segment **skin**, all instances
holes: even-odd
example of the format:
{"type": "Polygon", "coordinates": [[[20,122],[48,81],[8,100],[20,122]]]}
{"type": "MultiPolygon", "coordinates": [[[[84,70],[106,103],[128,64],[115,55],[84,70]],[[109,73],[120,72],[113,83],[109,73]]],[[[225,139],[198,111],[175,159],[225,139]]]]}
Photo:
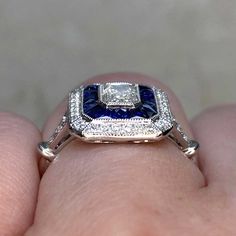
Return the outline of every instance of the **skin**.
{"type": "Polygon", "coordinates": [[[152,85],[163,88],[168,94],[173,112],[188,134],[200,142],[201,148],[198,156],[199,166],[195,165],[184,157],[182,153],[168,140],[164,140],[158,143],[146,144],[88,144],[77,141],[71,143],[61,152],[60,156],[47,170],[40,181],[37,163],[39,158],[35,148],[42,137],[46,140],[55,127],[65,110],[65,102],[62,102],[49,118],[42,132],[38,130],[34,124],[24,118],[8,113],[0,113],[0,157],[1,161],[0,170],[0,236],[90,236],[94,235],[99,236],[197,236],[202,235],[213,236],[230,236],[236,235],[236,189],[235,185],[236,173],[236,147],[235,143],[236,133],[236,105],[219,106],[205,111],[189,123],[178,100],[172,91],[158,81],[143,75],[131,73],[118,73],[98,76],[86,82],[129,81],[152,85]]]}

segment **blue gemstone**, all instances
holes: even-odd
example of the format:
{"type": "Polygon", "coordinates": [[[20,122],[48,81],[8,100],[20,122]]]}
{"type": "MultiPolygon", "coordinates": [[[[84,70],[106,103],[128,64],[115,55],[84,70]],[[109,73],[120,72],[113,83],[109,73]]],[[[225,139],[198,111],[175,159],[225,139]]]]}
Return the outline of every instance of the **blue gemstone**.
{"type": "Polygon", "coordinates": [[[111,118],[111,110],[109,109],[105,109],[104,107],[104,112],[102,116],[100,117],[111,118]]]}
{"type": "Polygon", "coordinates": [[[153,112],[156,112],[156,103],[152,101],[145,101],[145,103],[143,103],[143,107],[144,106],[148,108],[153,110],[153,112]]]}
{"type": "Polygon", "coordinates": [[[114,119],[119,119],[119,116],[117,112],[117,109],[111,109],[110,112],[110,117],[114,119]]]}
{"type": "Polygon", "coordinates": [[[97,100],[98,99],[98,95],[97,92],[85,91],[84,92],[84,101],[88,101],[86,100],[91,99],[97,100]]]}
{"type": "Polygon", "coordinates": [[[154,94],[152,89],[146,86],[139,86],[140,96],[142,102],[147,101],[155,100],[154,94]]]}
{"type": "Polygon", "coordinates": [[[83,109],[84,113],[92,118],[96,118],[100,117],[100,116],[103,112],[104,108],[101,107],[98,101],[98,85],[90,85],[86,87],[85,86],[83,93],[83,109]]]}
{"type": "Polygon", "coordinates": [[[90,99],[98,100],[98,85],[90,85],[86,87],[85,86],[83,93],[83,97],[84,101],[86,101],[90,99]]]}
{"type": "MultiPolygon", "coordinates": [[[[143,112],[139,109],[141,108],[138,108],[134,109],[133,113],[132,111],[133,116],[131,117],[143,117],[143,112]]],[[[145,118],[145,117],[144,116],[144,118],[145,118]]]]}
{"type": "Polygon", "coordinates": [[[87,112],[89,112],[94,109],[97,105],[97,103],[84,103],[83,106],[83,110],[87,112]]]}
{"type": "Polygon", "coordinates": [[[157,110],[157,106],[153,90],[150,88],[146,86],[139,86],[140,95],[141,103],[139,107],[133,109],[127,108],[106,108],[103,103],[102,105],[98,99],[98,85],[90,85],[86,87],[85,86],[83,93],[83,113],[94,119],[99,118],[105,117],[109,117],[115,119],[129,119],[133,117],[151,118],[152,117],[156,115],[157,115],[158,111],[157,110]]]}
{"type": "Polygon", "coordinates": [[[142,104],[137,108],[135,112],[137,116],[139,116],[145,118],[150,118],[156,115],[157,115],[157,106],[153,90],[150,88],[146,86],[139,86],[140,96],[141,102],[142,104]]]}
{"type": "Polygon", "coordinates": [[[87,115],[94,119],[96,118],[103,117],[105,113],[105,108],[101,107],[103,106],[97,105],[92,108],[93,109],[88,110],[85,112],[86,114],[87,115]]]}
{"type": "Polygon", "coordinates": [[[156,114],[156,110],[151,107],[151,106],[147,104],[143,104],[142,110],[145,112],[148,117],[151,117],[155,115],[156,114]]]}
{"type": "Polygon", "coordinates": [[[97,104],[97,99],[91,99],[93,98],[85,100],[84,99],[84,104],[89,104],[87,105],[92,104],[97,104]]]}
{"type": "Polygon", "coordinates": [[[128,119],[132,117],[130,110],[125,108],[118,108],[114,109],[111,109],[110,117],[114,119],[128,119]]]}
{"type": "Polygon", "coordinates": [[[148,118],[146,115],[146,113],[142,108],[142,104],[141,106],[135,109],[134,108],[133,115],[133,116],[137,117],[148,118]]]}
{"type": "Polygon", "coordinates": [[[98,91],[98,85],[88,85],[88,86],[84,88],[84,90],[93,91],[98,91]]]}

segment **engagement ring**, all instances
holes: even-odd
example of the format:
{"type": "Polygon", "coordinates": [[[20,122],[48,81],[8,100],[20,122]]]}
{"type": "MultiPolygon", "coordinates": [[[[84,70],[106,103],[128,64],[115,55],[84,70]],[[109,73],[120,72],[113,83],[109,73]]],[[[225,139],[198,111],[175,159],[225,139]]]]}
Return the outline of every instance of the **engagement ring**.
{"type": "Polygon", "coordinates": [[[48,141],[41,142],[38,146],[38,150],[42,154],[41,165],[44,170],[58,155],[64,146],[74,139],[78,138],[83,141],[93,143],[113,143],[117,142],[142,143],[159,141],[164,138],[167,138],[174,142],[186,157],[195,161],[194,155],[199,147],[199,143],[189,138],[175,118],[170,109],[168,98],[165,92],[158,88],[135,83],[119,82],[113,82],[109,83],[99,83],[83,86],[73,90],[69,95],[67,110],[61,121],[48,141]]]}

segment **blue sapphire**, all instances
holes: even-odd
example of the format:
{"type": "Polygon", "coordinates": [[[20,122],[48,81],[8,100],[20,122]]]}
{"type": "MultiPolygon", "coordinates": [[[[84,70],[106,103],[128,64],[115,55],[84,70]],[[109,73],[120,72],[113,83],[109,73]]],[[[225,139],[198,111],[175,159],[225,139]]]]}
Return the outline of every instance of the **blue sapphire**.
{"type": "Polygon", "coordinates": [[[95,105],[92,109],[86,111],[86,114],[91,117],[95,119],[95,118],[99,118],[104,116],[106,112],[106,109],[99,105],[95,105]]]}
{"type": "Polygon", "coordinates": [[[96,100],[98,100],[98,85],[90,85],[86,87],[83,92],[83,97],[84,101],[87,101],[91,99],[96,100]]]}
{"type": "Polygon", "coordinates": [[[117,108],[115,109],[110,109],[111,113],[110,112],[110,117],[116,119],[128,119],[132,117],[131,112],[131,110],[126,108],[117,108]]]}
{"type": "Polygon", "coordinates": [[[129,119],[135,117],[150,118],[156,115],[158,115],[158,111],[156,101],[153,90],[150,88],[146,86],[139,86],[141,104],[137,107],[133,109],[131,108],[106,108],[104,104],[103,104],[99,101],[98,90],[99,89],[98,85],[90,85],[86,87],[85,86],[83,93],[83,110],[84,114],[94,119],[99,118],[105,117],[109,117],[115,119],[129,119]]]}
{"type": "Polygon", "coordinates": [[[146,86],[141,86],[141,85],[139,86],[140,96],[142,103],[148,101],[153,103],[154,105],[155,103],[155,98],[154,93],[152,89],[146,86]]]}

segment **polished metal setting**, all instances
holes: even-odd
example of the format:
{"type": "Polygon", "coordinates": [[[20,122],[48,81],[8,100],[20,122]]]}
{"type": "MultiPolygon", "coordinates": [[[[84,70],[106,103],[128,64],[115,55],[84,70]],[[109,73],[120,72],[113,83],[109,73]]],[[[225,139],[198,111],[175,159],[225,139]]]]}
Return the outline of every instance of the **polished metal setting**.
{"type": "Polygon", "coordinates": [[[86,142],[97,143],[131,142],[135,143],[150,142],[158,141],[166,137],[176,144],[179,149],[183,152],[184,156],[196,162],[195,155],[199,147],[198,142],[190,139],[176,120],[171,112],[169,104],[168,98],[165,92],[158,88],[123,82],[116,82],[114,83],[107,83],[82,86],[74,90],[69,94],[67,111],[53,133],[49,140],[39,143],[38,149],[42,156],[40,164],[43,173],[49,164],[57,157],[62,148],[75,138],[78,138],[86,142]]]}

